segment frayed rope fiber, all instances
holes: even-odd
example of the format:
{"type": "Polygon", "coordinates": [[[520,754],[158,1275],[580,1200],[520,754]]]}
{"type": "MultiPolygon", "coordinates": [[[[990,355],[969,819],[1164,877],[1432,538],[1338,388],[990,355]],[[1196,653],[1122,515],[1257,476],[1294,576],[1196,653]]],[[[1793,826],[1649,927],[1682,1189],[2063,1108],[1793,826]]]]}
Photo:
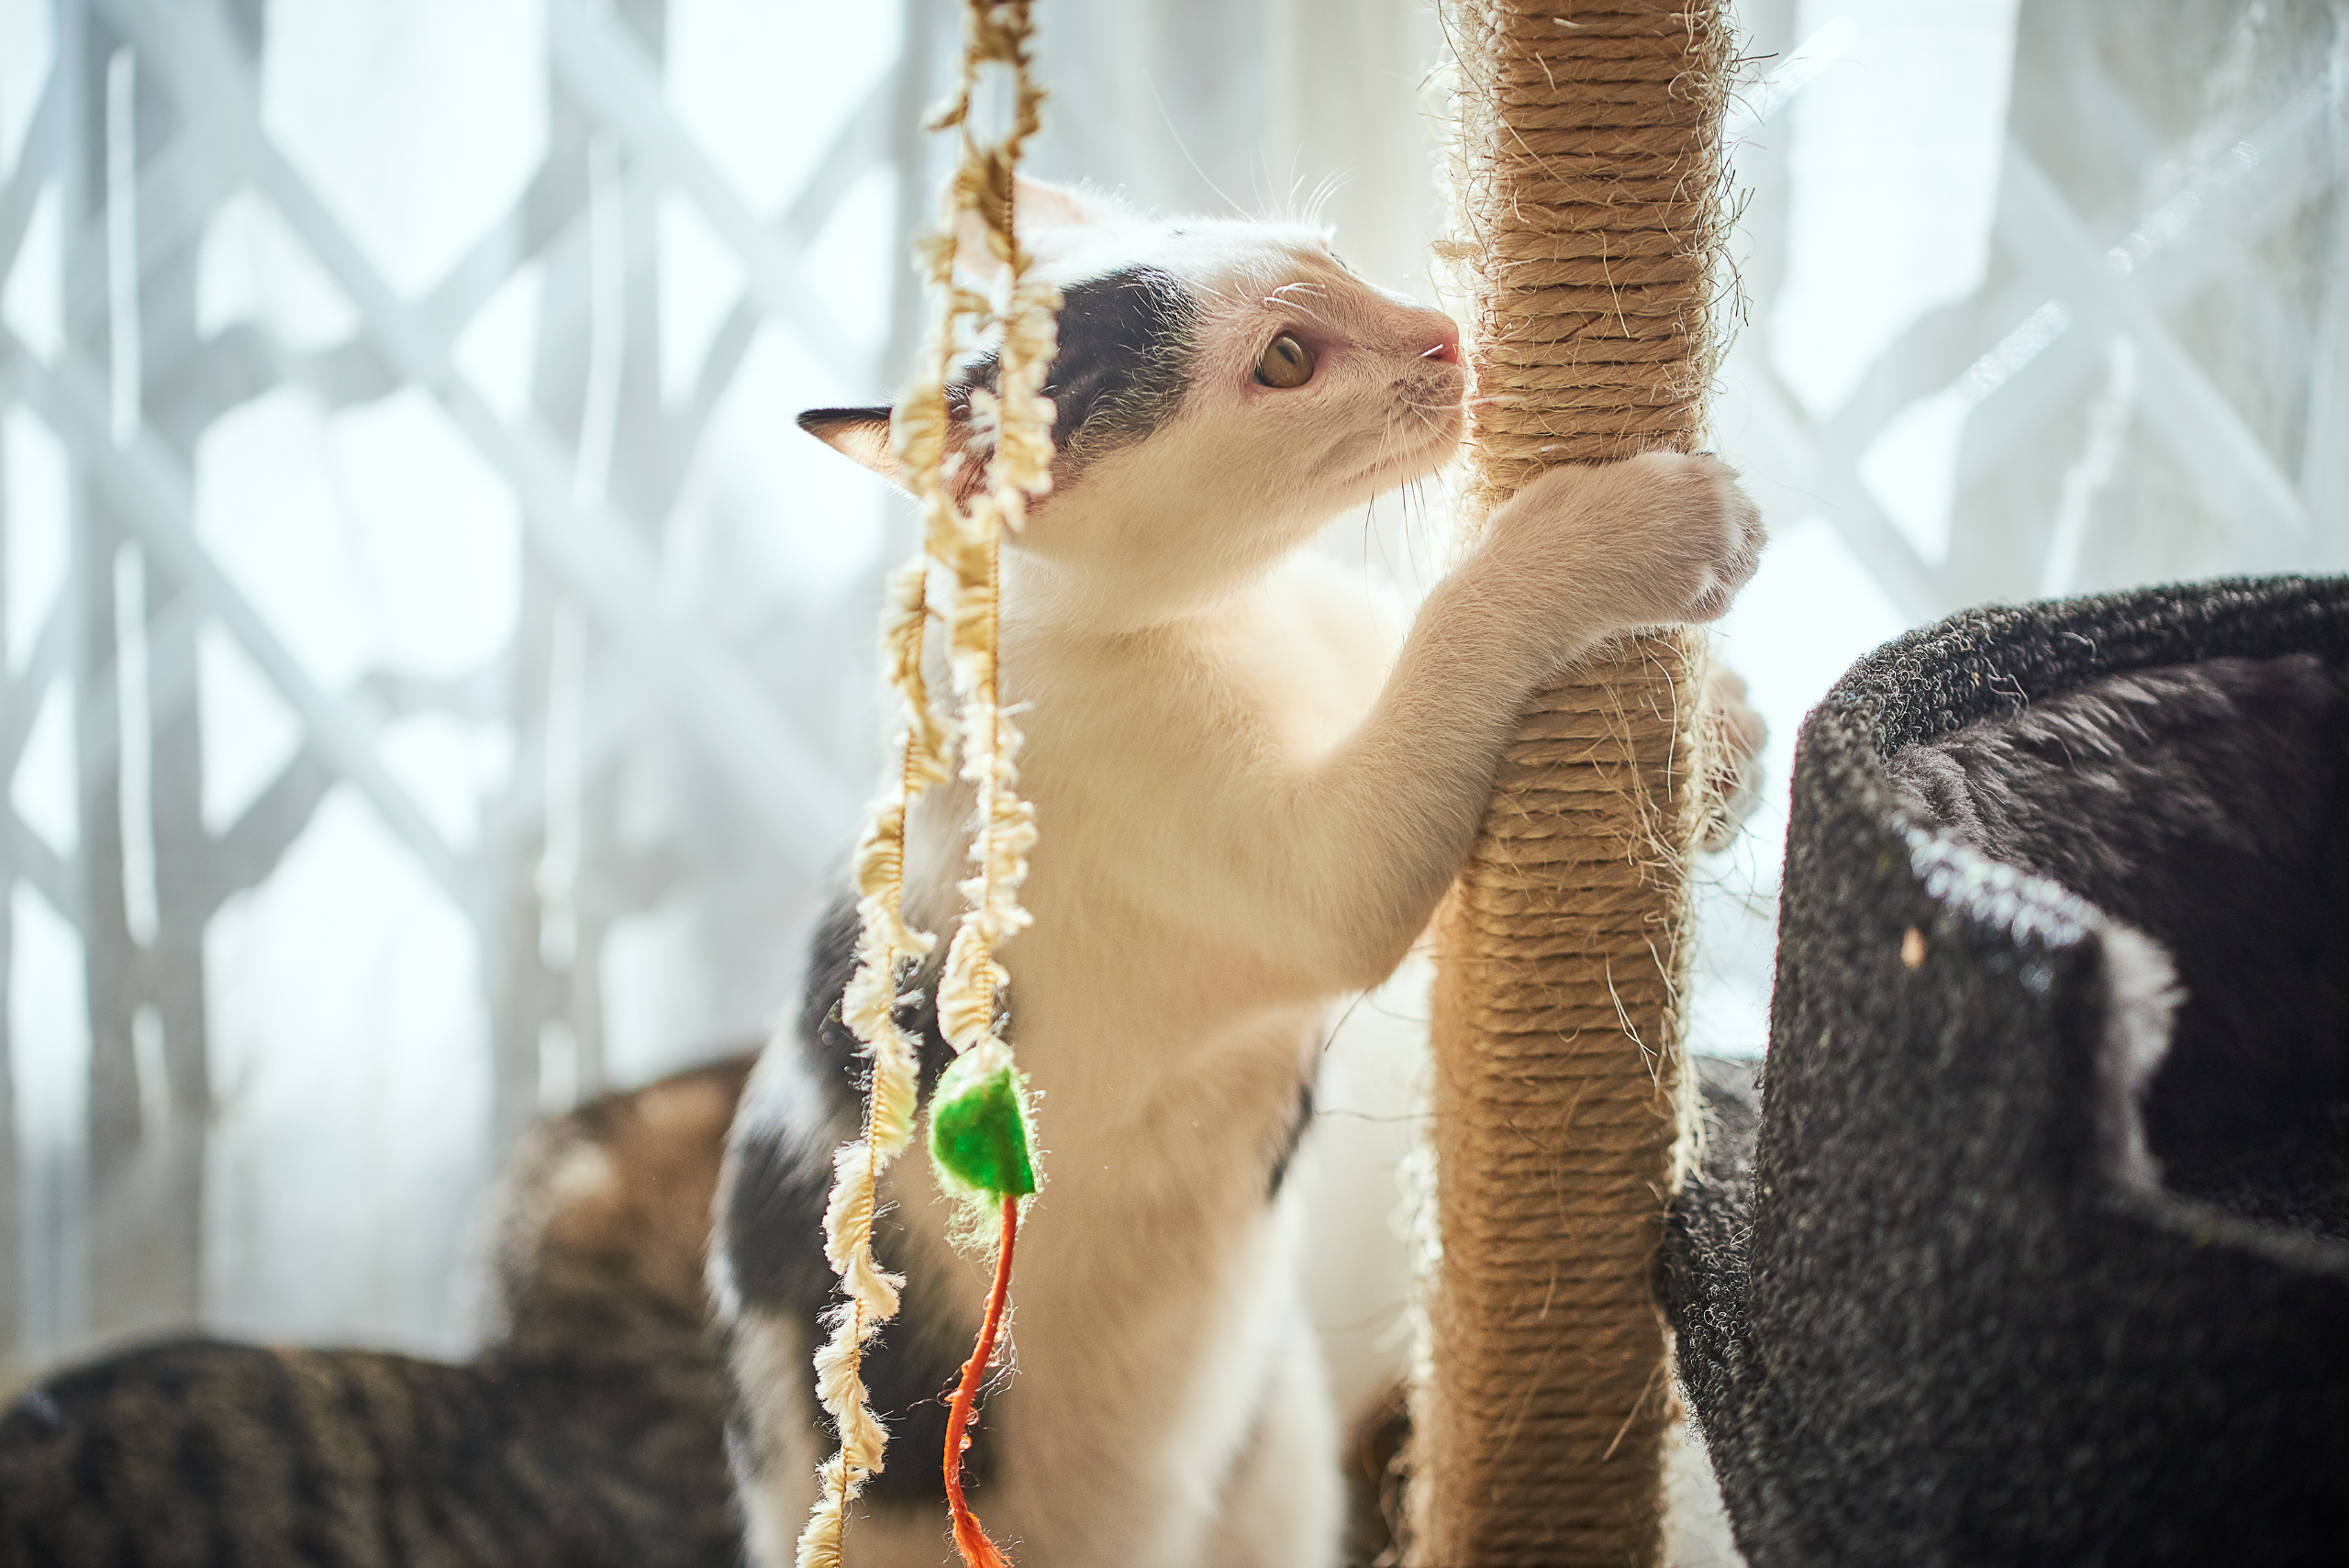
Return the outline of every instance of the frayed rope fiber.
{"type": "Polygon", "coordinates": [[[825,1223],[827,1255],[843,1284],[830,1340],[815,1355],[818,1399],[840,1432],[841,1449],[818,1471],[819,1496],[797,1544],[797,1568],[840,1568],[851,1503],[884,1462],[887,1440],[860,1376],[863,1348],[896,1311],[905,1282],[874,1259],[871,1234],[883,1172],[910,1140],[918,1084],[918,1051],[895,1015],[936,937],[903,923],[903,880],[908,802],[951,776],[947,749],[960,740],[959,776],[972,786],[976,824],[962,915],[937,978],[937,1014],[958,1059],[934,1098],[932,1152],[950,1187],[984,1210],[1002,1209],[996,1275],[979,1343],[957,1395],[945,1468],[954,1543],[972,1568],[1008,1568],[963,1502],[959,1466],[977,1385],[1004,1318],[1020,1198],[1036,1191],[1024,1085],[1002,1033],[1007,974],[994,950],[1030,922],[1018,897],[1036,836],[1032,806],[1018,794],[1019,728],[998,702],[999,553],[1002,533],[1022,527],[1029,500],[1050,488],[1052,408],[1041,392],[1054,349],[1058,291],[1037,274],[1014,229],[1015,175],[1023,142],[1038,129],[1041,95],[1030,81],[1030,0],[964,0],[965,38],[959,90],[930,120],[930,128],[957,133],[958,159],[943,228],[920,240],[918,260],[941,302],[938,321],[891,422],[901,471],[922,507],[923,550],[891,576],[881,631],[884,673],[900,699],[902,766],[896,784],[876,803],[856,855],[862,931],[842,1016],[872,1065],[864,1135],[839,1149],[825,1223]],[[952,451],[946,384],[959,356],[987,335],[997,337],[997,390],[971,389],[971,441],[952,451]],[[951,722],[935,708],[922,669],[934,574],[944,581],[942,614],[956,708],[951,722]],[[1009,125],[996,141],[980,141],[970,124],[979,73],[985,64],[1002,65],[1010,78],[1009,125]],[[960,465],[985,457],[985,485],[959,484],[960,465]],[[985,256],[960,256],[963,239],[975,239],[985,256]],[[974,287],[964,272],[995,276],[990,288],[974,287]]]}
{"type": "MultiPolygon", "coordinates": [[[[1431,1568],[1657,1563],[1662,1552],[1662,1441],[1672,1407],[1664,1334],[1652,1284],[1664,1206],[1686,1156],[1678,1009],[1690,940],[1685,857],[1701,826],[1703,639],[1677,633],[1632,639],[1603,651],[1533,700],[1504,763],[1482,832],[1441,917],[1433,1015],[1438,1238],[1423,1373],[1415,1394],[1408,1561],[1431,1568]]],[[[1471,300],[1475,387],[1465,505],[1478,518],[1551,466],[1696,445],[1715,352],[1709,317],[1721,232],[1720,130],[1731,47],[1717,0],[1447,0],[1443,12],[1459,62],[1451,176],[1454,235],[1442,250],[1471,300]]]]}

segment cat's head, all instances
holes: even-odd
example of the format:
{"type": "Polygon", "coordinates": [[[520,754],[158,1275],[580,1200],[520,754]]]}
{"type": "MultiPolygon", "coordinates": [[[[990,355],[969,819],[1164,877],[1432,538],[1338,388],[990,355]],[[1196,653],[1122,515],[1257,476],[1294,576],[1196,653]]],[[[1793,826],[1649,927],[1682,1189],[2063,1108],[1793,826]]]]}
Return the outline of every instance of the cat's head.
{"type": "MultiPolygon", "coordinates": [[[[1109,624],[1144,625],[1211,601],[1286,555],[1334,514],[1440,468],[1459,440],[1464,384],[1456,326],[1447,316],[1368,284],[1336,260],[1320,230],[1297,224],[1142,217],[1097,195],[1021,181],[1017,200],[1021,236],[1064,294],[1047,393],[1055,404],[1053,491],[1031,505],[1028,525],[1016,539],[1024,597],[1058,601],[1109,624]]],[[[811,410],[801,426],[894,480],[887,407],[811,410]]],[[[967,418],[969,388],[993,384],[994,360],[983,356],[960,370],[948,399],[969,474],[985,460],[967,418]]]]}

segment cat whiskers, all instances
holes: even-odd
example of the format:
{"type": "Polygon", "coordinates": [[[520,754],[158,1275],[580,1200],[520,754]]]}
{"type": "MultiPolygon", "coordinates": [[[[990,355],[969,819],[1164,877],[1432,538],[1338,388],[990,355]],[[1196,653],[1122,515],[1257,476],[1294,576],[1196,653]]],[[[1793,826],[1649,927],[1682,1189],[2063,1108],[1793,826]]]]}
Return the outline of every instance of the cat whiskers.
{"type": "Polygon", "coordinates": [[[1309,290],[1325,295],[1327,292],[1323,285],[1305,280],[1299,280],[1282,286],[1264,297],[1262,303],[1270,306],[1296,309],[1309,317],[1318,323],[1327,325],[1326,319],[1309,306],[1286,297],[1295,290],[1309,290]]]}
{"type": "MultiPolygon", "coordinates": [[[[1432,473],[1416,473],[1393,488],[1374,496],[1363,511],[1363,549],[1365,564],[1383,541],[1376,524],[1380,506],[1391,496],[1399,509],[1396,536],[1403,552],[1402,570],[1392,560],[1385,562],[1389,576],[1400,585],[1410,586],[1422,570],[1426,557],[1421,537],[1427,530],[1421,526],[1430,510],[1425,493],[1432,473]]],[[[1402,433],[1390,426],[1381,446],[1393,446],[1402,433]]],[[[1389,454],[1383,450],[1377,469],[1386,470],[1390,461],[1389,454]]]]}
{"type": "MultiPolygon", "coordinates": [[[[1374,485],[1373,491],[1361,509],[1363,536],[1362,548],[1364,565],[1368,568],[1379,540],[1377,523],[1379,508],[1387,496],[1408,489],[1415,481],[1406,481],[1392,490],[1377,487],[1375,481],[1388,468],[1397,434],[1395,425],[1390,422],[1381,428],[1378,452],[1365,476],[1374,485]]],[[[1394,575],[1391,562],[1387,564],[1390,576],[1394,575]]]]}
{"type": "Polygon", "coordinates": [[[1375,484],[1400,468],[1408,475],[1395,482],[1397,486],[1415,484],[1426,477],[1425,468],[1434,459],[1438,467],[1458,438],[1458,429],[1447,428],[1426,409],[1399,395],[1397,400],[1397,413],[1415,417],[1416,426],[1400,418],[1386,420],[1380,428],[1376,456],[1362,473],[1358,483],[1375,484]],[[1423,434],[1433,439],[1405,439],[1423,434]]]}
{"type": "Polygon", "coordinates": [[[1322,210],[1344,183],[1343,175],[1333,172],[1323,176],[1300,204],[1297,192],[1303,181],[1301,172],[1293,176],[1287,199],[1279,215],[1285,221],[1300,227],[1322,228],[1322,210]]]}
{"type": "Polygon", "coordinates": [[[1416,418],[1420,426],[1432,435],[1446,442],[1455,442],[1464,430],[1465,414],[1460,401],[1452,397],[1431,402],[1423,402],[1414,397],[1408,383],[1397,382],[1394,390],[1398,406],[1416,418]]]}
{"type": "Polygon", "coordinates": [[[1423,556],[1424,545],[1414,535],[1426,533],[1424,523],[1431,509],[1425,494],[1431,476],[1408,483],[1398,491],[1400,513],[1398,531],[1407,560],[1417,563],[1423,556]]]}

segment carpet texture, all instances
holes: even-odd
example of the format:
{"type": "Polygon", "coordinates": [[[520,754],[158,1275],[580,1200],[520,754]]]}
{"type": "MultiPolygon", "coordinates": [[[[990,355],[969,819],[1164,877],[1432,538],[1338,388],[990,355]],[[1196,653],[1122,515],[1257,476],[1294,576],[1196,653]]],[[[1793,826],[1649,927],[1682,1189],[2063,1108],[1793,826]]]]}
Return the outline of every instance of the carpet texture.
{"type": "Polygon", "coordinates": [[[2275,579],[2205,584],[1970,613],[1909,635],[1861,662],[1804,723],[1795,773],[1769,1052],[1757,1095],[1749,1073],[1709,1068],[1705,1161],[1675,1206],[1660,1271],[1684,1383],[1753,1568],[1854,1564],[2121,1564],[2349,1562],[2349,580],[2275,579]]]}

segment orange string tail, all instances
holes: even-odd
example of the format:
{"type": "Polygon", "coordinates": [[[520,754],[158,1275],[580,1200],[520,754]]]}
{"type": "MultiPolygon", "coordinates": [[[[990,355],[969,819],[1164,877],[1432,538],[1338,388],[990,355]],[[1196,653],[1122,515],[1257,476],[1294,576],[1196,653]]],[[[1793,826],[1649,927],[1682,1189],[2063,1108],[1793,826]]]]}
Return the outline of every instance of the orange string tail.
{"type": "Polygon", "coordinates": [[[943,1462],[954,1544],[967,1568],[1012,1568],[1008,1560],[986,1535],[963,1497],[961,1460],[971,1440],[966,1434],[980,1382],[991,1359],[1007,1304],[1017,1233],[1019,1198],[1008,1193],[1002,1197],[1002,1220],[996,1267],[979,1337],[972,1357],[966,1362],[951,1405],[943,1462]]]}

